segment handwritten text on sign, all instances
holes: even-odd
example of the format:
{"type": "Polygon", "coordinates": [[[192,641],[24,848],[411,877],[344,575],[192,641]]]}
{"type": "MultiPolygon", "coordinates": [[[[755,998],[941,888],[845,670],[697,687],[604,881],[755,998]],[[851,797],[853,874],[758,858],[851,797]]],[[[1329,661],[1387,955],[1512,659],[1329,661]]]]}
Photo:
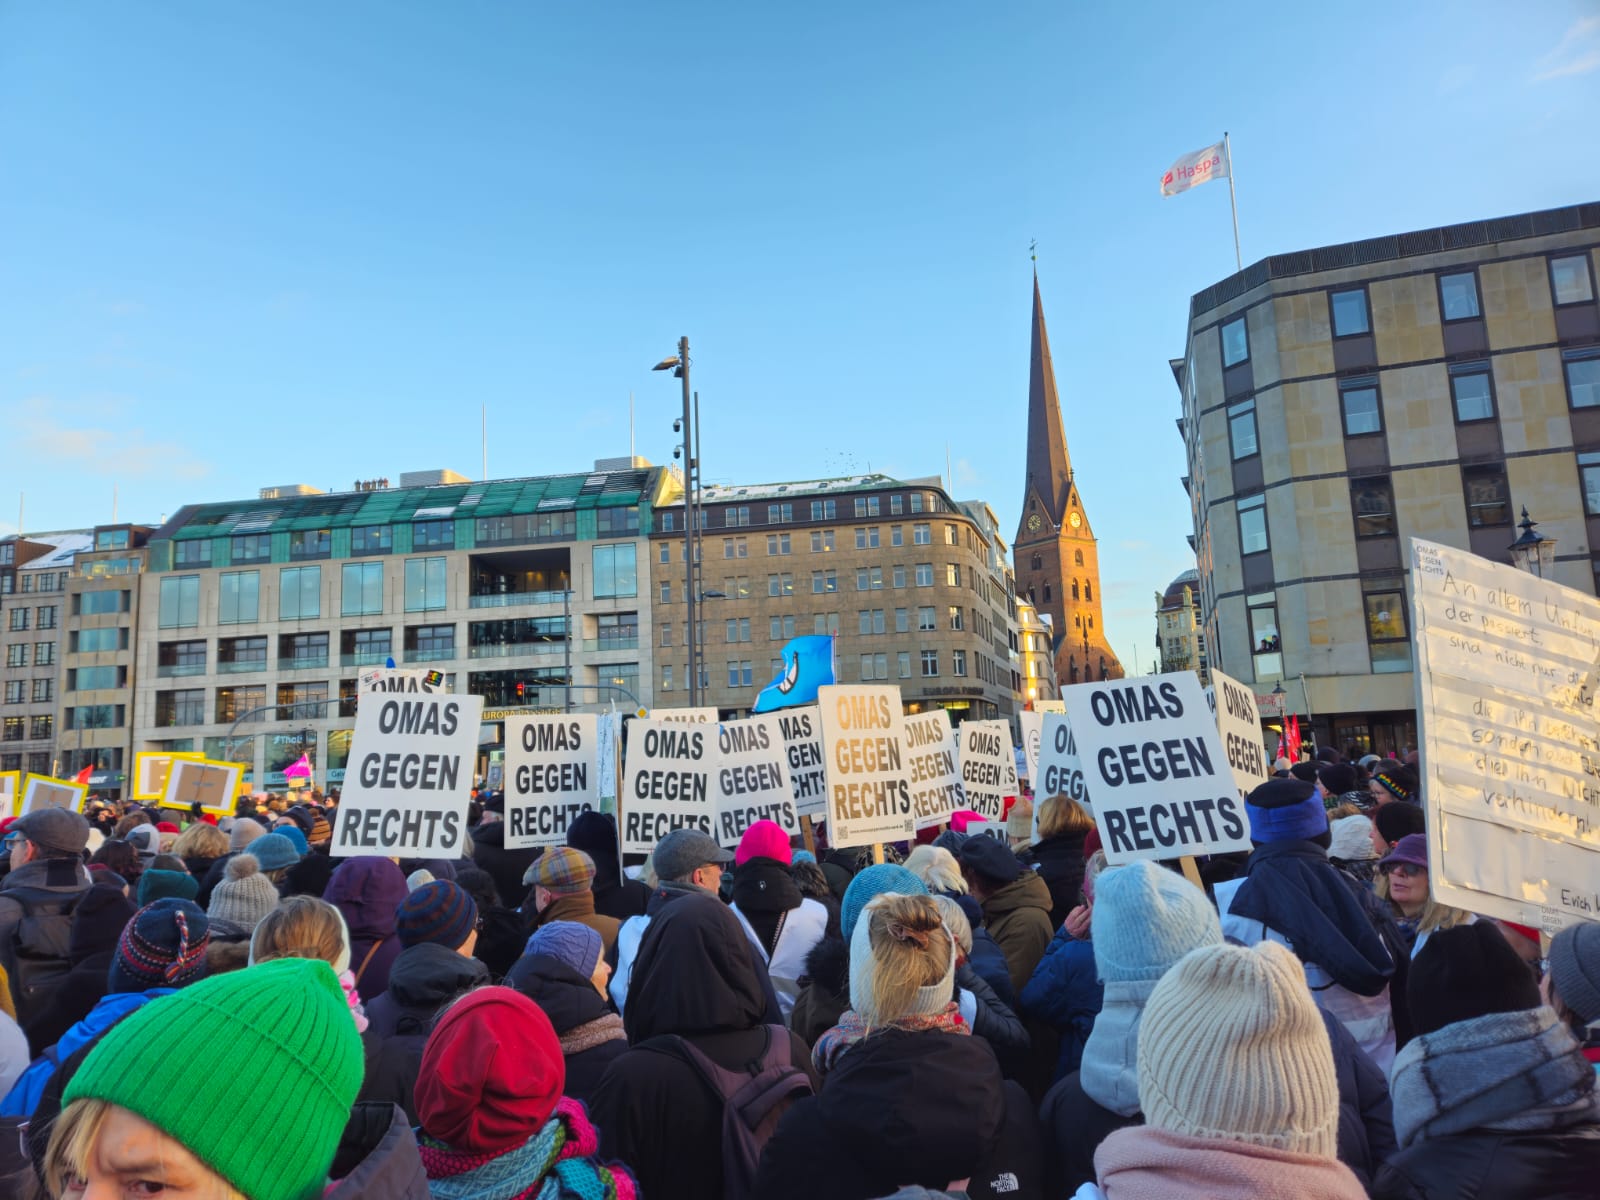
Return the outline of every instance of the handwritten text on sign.
{"type": "Polygon", "coordinates": [[[621,804],[623,815],[623,853],[649,853],[666,834],[680,828],[692,828],[711,835],[715,808],[708,779],[716,759],[716,725],[639,718],[627,724],[624,786],[621,804]]]}
{"type": "Polygon", "coordinates": [[[819,707],[828,785],[828,825],[831,845],[841,848],[910,838],[914,833],[914,818],[903,758],[903,711],[899,688],[890,686],[855,685],[825,685],[819,689],[819,707]]]}
{"type": "Polygon", "coordinates": [[[458,857],[461,851],[477,749],[482,697],[435,694],[380,694],[366,696],[358,709],[349,762],[336,821],[333,855],[381,854],[408,857],[458,857]]]}
{"type": "Polygon", "coordinates": [[[1418,653],[1417,687],[1432,892],[1442,903],[1539,927],[1600,918],[1600,733],[1595,699],[1600,691],[1600,603],[1594,597],[1452,548],[1413,539],[1412,589],[1418,653]]]}
{"type": "Polygon", "coordinates": [[[1244,807],[1222,748],[1219,734],[1197,676],[1190,671],[1152,677],[1077,685],[1064,691],[1068,716],[1086,764],[1096,816],[1110,864],[1249,849],[1244,807]]]}
{"type": "Polygon", "coordinates": [[[777,714],[760,714],[744,720],[725,722],[717,728],[716,803],[717,807],[716,838],[724,847],[736,847],[747,829],[758,820],[772,820],[790,835],[801,831],[786,766],[785,747],[777,714]]]}
{"type": "Polygon", "coordinates": [[[571,822],[584,812],[595,810],[599,795],[596,769],[597,719],[592,713],[509,717],[505,723],[505,848],[516,849],[564,844],[571,822]]]}
{"type": "Polygon", "coordinates": [[[952,812],[965,806],[959,768],[959,747],[946,710],[938,708],[904,718],[907,770],[917,831],[947,822],[952,812]]]}

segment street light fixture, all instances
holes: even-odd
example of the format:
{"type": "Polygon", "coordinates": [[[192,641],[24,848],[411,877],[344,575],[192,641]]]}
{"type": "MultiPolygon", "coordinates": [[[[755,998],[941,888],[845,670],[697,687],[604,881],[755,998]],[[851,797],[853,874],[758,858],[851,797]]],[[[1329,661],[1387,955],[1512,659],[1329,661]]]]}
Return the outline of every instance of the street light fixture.
{"type": "Polygon", "coordinates": [[[685,513],[685,595],[687,619],[686,647],[690,669],[689,690],[690,706],[698,706],[701,694],[700,679],[696,652],[699,560],[699,464],[696,455],[697,429],[696,414],[697,404],[692,403],[689,344],[686,336],[679,339],[677,355],[663,359],[653,367],[653,371],[671,370],[674,377],[682,380],[683,415],[674,424],[674,431],[683,433],[681,452],[684,463],[685,513]]]}
{"type": "Polygon", "coordinates": [[[1542,579],[1553,566],[1556,543],[1558,539],[1544,536],[1536,531],[1537,523],[1530,518],[1527,508],[1523,506],[1519,526],[1523,531],[1520,537],[1508,547],[1513,566],[1542,579]]]}

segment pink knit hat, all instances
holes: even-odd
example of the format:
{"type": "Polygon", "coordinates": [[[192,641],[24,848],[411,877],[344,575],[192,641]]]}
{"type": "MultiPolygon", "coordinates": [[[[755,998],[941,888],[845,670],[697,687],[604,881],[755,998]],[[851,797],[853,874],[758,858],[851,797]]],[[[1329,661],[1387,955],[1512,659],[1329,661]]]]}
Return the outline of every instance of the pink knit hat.
{"type": "Polygon", "coordinates": [[[789,836],[772,820],[759,820],[750,826],[742,837],[735,856],[735,866],[743,866],[750,858],[762,857],[774,859],[786,866],[791,865],[792,857],[789,836]]]}

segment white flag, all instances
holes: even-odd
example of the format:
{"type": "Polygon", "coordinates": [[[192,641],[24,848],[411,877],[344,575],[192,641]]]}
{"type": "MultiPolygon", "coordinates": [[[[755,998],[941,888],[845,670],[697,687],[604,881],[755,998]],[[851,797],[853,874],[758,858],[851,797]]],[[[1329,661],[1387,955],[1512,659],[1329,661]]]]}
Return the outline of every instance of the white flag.
{"type": "Polygon", "coordinates": [[[1225,143],[1217,143],[1204,149],[1182,156],[1166,171],[1161,183],[1161,195],[1172,196],[1217,178],[1226,178],[1231,173],[1225,143]]]}

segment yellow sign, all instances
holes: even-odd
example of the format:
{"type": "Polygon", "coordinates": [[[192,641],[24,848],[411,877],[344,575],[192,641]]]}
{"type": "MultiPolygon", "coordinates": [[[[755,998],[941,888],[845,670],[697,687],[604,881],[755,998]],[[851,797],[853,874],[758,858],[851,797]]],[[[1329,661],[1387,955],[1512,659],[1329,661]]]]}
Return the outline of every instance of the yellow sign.
{"type": "Polygon", "coordinates": [[[135,754],[134,774],[131,795],[135,800],[160,800],[165,796],[168,777],[173,762],[179,760],[199,761],[203,759],[203,754],[192,752],[141,752],[135,754]]]}
{"type": "Polygon", "coordinates": [[[219,817],[232,815],[243,771],[242,765],[204,760],[180,760],[173,762],[168,774],[163,802],[165,807],[181,811],[189,811],[198,802],[202,811],[219,817]]]}
{"type": "Polygon", "coordinates": [[[41,775],[30,774],[25,777],[20,814],[51,807],[63,808],[81,813],[88,790],[87,784],[79,784],[71,780],[63,780],[41,775]]]}
{"type": "Polygon", "coordinates": [[[16,816],[21,792],[21,771],[16,771],[0,772],[0,817],[16,816]]]}

